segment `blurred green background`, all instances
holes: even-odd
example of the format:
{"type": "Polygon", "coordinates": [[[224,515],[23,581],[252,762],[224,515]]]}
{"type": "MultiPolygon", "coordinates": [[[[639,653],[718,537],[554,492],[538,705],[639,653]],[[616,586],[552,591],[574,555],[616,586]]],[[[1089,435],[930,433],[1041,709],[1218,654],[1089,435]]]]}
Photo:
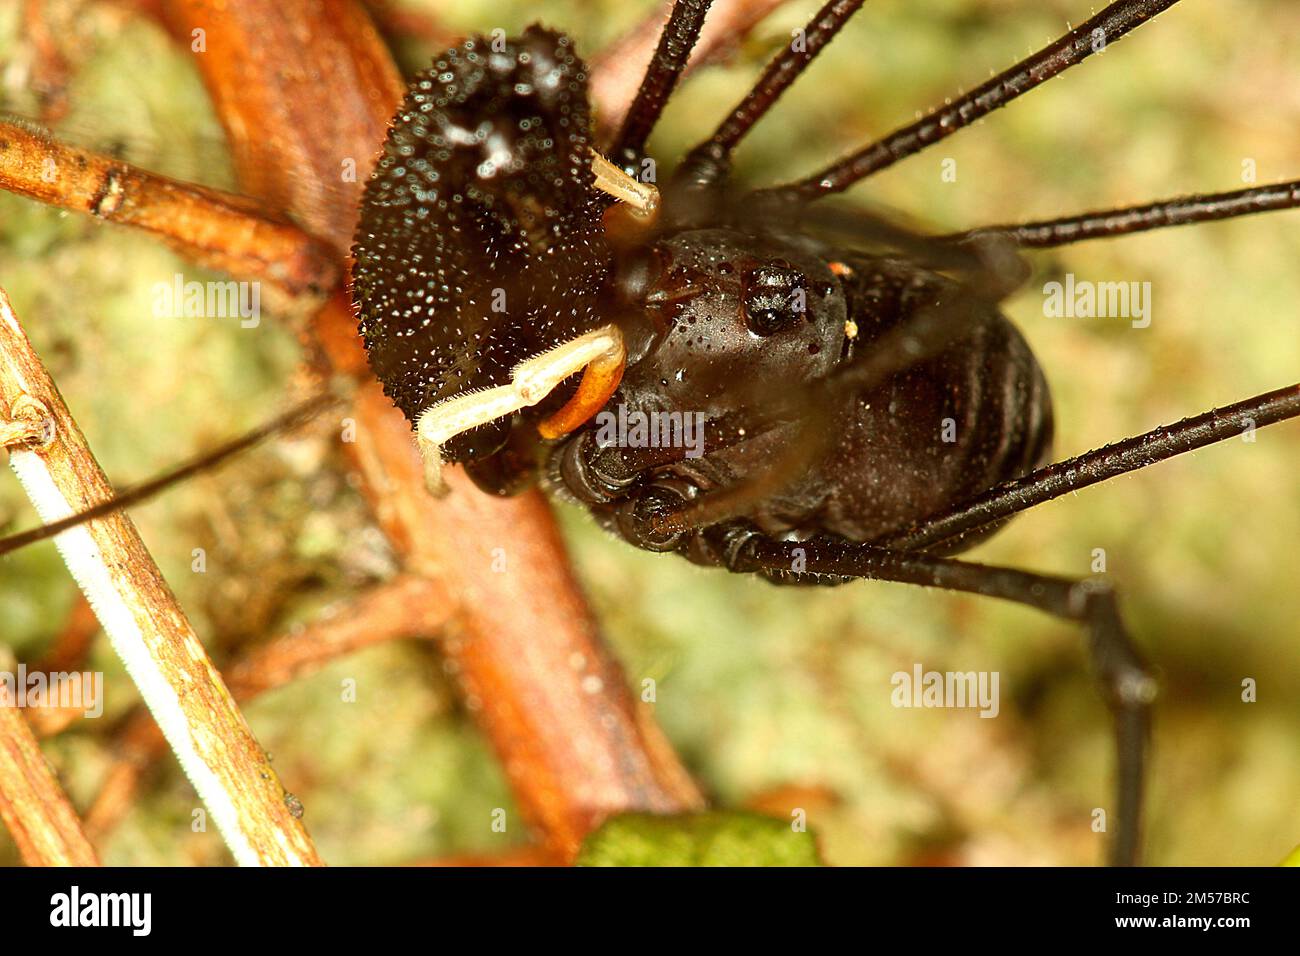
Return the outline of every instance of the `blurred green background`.
{"type": "MultiPolygon", "coordinates": [[[[722,807],[803,805],[829,863],[1096,863],[1105,851],[1090,810],[1111,804],[1111,734],[1075,629],[1020,607],[878,583],[823,590],[782,589],[631,549],[597,531],[581,510],[559,509],[582,578],[631,681],[657,679],[657,717],[705,791],[722,807]],[[995,670],[1001,674],[1001,716],[984,721],[969,710],[895,710],[889,676],[920,662],[929,670],[995,670]]],[[[1274,864],[1300,840],[1300,427],[1292,421],[1037,508],[972,554],[980,560],[1069,575],[1088,575],[1094,547],[1103,549],[1133,630],[1162,675],[1149,806],[1149,861],[1162,864],[1274,864]],[[1259,681],[1258,703],[1240,701],[1245,677],[1259,681]]],[[[1300,6],[1285,0],[1187,0],[1092,60],[969,130],[863,184],[850,195],[902,211],[937,231],[1125,204],[1183,193],[1241,188],[1243,160],[1254,160],[1260,184],[1300,176],[1300,6]],[[946,158],[956,159],[956,182],[939,176],[946,158]]],[[[1300,369],[1300,217],[1291,212],[1033,254],[1035,276],[1007,307],[1039,355],[1055,393],[1059,458],[1297,380],[1300,369]],[[1096,281],[1151,281],[1154,321],[1140,331],[1117,319],[1045,319],[1042,284],[1067,272],[1096,281]]],[[[108,473],[121,483],[137,480],[261,421],[281,405],[296,366],[297,343],[273,315],[252,331],[232,321],[153,319],[152,284],[205,276],[148,238],[0,194],[0,277],[108,473]]],[[[491,809],[512,806],[501,773],[427,647],[405,644],[375,648],[257,701],[245,710],[290,789],[301,797],[321,854],[333,864],[410,862],[458,852],[493,852],[526,841],[523,831],[492,832],[491,809]],[[374,691],[345,706],[336,691],[345,675],[374,691]]],[[[392,571],[392,560],[353,488],[338,476],[330,428],[280,442],[133,513],[198,630],[220,653],[285,629],[392,571]],[[207,574],[189,571],[193,547],[208,549],[207,574]]],[[[739,152],[739,173],[754,183],[798,176],[985,79],[1094,12],[1078,0],[873,0],[739,152]]],[[[109,5],[70,3],[88,58],[74,81],[65,136],[100,147],[147,144],[143,166],[228,186],[220,133],[188,57],[151,24],[109,5]]],[[[798,1],[768,19],[725,66],[698,73],[671,106],[652,146],[665,165],[715,125],[768,58],[819,5],[798,1]]],[[[169,760],[102,850],[111,864],[226,862],[216,833],[190,833],[191,788],[169,760]]],[[[571,32],[588,56],[646,13],[650,3],[498,0],[413,3],[454,31],[517,30],[536,19],[571,32]]],[[[32,661],[62,628],[75,589],[48,543],[0,560],[0,640],[32,661]]],[[[66,732],[45,746],[79,808],[94,796],[106,764],[109,719],[66,732]]],[[[21,109],[27,56],[14,3],[0,5],[0,93],[21,109]]],[[[133,692],[101,636],[92,663],[108,673],[110,718],[134,704],[133,692]]],[[[0,528],[24,528],[35,519],[12,478],[0,474],[0,528]]],[[[406,39],[399,52],[412,70],[432,51],[406,39]]],[[[15,862],[14,847],[0,834],[0,861],[15,862]]]]}

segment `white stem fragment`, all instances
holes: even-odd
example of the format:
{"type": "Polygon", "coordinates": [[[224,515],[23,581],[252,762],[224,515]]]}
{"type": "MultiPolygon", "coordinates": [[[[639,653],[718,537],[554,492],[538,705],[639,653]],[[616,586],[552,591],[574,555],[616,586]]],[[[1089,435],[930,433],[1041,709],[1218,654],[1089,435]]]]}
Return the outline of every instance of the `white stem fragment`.
{"type": "MultiPolygon", "coordinates": [[[[292,814],[284,789],[130,520],[118,511],[64,531],[53,539],[71,574],[82,589],[111,642],[239,865],[320,865],[320,861],[302,823],[292,814]]],[[[44,523],[56,521],[112,498],[114,492],[21,327],[4,291],[0,288],[0,419],[31,421],[38,406],[49,416],[39,444],[10,447],[10,464],[44,523]]]]}

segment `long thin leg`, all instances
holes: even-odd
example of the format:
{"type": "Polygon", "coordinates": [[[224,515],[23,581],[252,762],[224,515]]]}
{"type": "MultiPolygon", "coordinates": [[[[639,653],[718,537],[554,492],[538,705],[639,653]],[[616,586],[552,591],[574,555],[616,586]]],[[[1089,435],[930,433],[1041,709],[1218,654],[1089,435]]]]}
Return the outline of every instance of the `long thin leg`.
{"type": "Polygon", "coordinates": [[[991,237],[1003,238],[1021,247],[1044,248],[1060,246],[1096,238],[1107,238],[1174,226],[1233,218],[1262,212],[1300,208],[1300,180],[1213,194],[1201,194],[1117,209],[1092,211],[1051,220],[988,226],[940,237],[944,241],[961,243],[991,237]]]}
{"type": "Polygon", "coordinates": [[[676,0],[647,71],[610,152],[616,163],[626,163],[641,153],[671,94],[696,42],[712,0],[676,0]]]}
{"type": "Polygon", "coordinates": [[[799,542],[777,541],[757,533],[732,530],[724,547],[730,568],[741,571],[790,571],[792,567],[804,567],[807,572],[894,581],[990,596],[1019,603],[1087,627],[1088,651],[1106,702],[1114,718],[1118,756],[1118,825],[1109,856],[1113,865],[1136,865],[1140,856],[1141,816],[1146,754],[1150,729],[1150,708],[1156,692],[1155,680],[1132,642],[1121,620],[1115,595],[1106,585],[826,539],[799,542]]]}
{"type": "Polygon", "coordinates": [[[782,186],[770,191],[782,198],[807,200],[842,191],[866,177],[949,136],[1094,54],[1174,4],[1178,0],[1118,0],[1066,35],[967,94],[942,107],[922,119],[900,129],[800,181],[782,186]]]}
{"type": "Polygon", "coordinates": [[[951,544],[965,534],[1052,499],[1102,481],[1217,442],[1242,435],[1247,428],[1258,428],[1300,416],[1300,383],[1218,409],[1040,468],[1021,478],[996,487],[879,543],[890,548],[913,550],[951,544]]]}
{"type": "Polygon", "coordinates": [[[804,29],[798,43],[788,43],[768,65],[755,85],[723,121],[709,139],[692,149],[682,166],[697,184],[712,184],[725,180],[729,170],[731,153],[752,128],[768,111],[861,6],[865,0],[830,0],[813,17],[804,29]]]}
{"type": "Polygon", "coordinates": [[[60,520],[0,539],[0,555],[6,554],[89,521],[148,500],[170,487],[196,474],[212,470],[239,454],[270,438],[296,429],[340,401],[339,396],[327,392],[309,399],[280,417],[202,455],[147,481],[124,489],[111,499],[60,520]]]}

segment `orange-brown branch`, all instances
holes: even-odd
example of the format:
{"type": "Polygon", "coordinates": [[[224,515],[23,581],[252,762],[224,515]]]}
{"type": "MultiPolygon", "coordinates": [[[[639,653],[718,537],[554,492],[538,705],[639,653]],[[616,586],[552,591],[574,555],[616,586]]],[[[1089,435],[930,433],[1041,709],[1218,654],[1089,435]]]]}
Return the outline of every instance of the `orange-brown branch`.
{"type": "MultiPolygon", "coordinates": [[[[23,860],[30,866],[99,866],[98,859],[71,804],[49,768],[22,710],[0,702],[0,817],[17,845],[23,860]]],[[[0,667],[9,667],[4,661],[0,661],[0,667]]]]}
{"type": "Polygon", "coordinates": [[[89,214],[105,221],[136,227],[158,235],[188,258],[239,277],[264,280],[291,295],[325,293],[338,281],[338,261],[294,225],[269,219],[245,198],[159,176],[97,153],[58,143],[42,133],[12,122],[0,122],[0,188],[55,206],[89,214]]]}
{"type": "Polygon", "coordinates": [[[452,611],[451,603],[440,585],[427,577],[404,574],[335,608],[328,608],[311,624],[256,648],[223,673],[236,700],[242,701],[311,673],[333,660],[377,643],[399,638],[436,636],[446,624],[452,611]]]}
{"type": "MultiPolygon", "coordinates": [[[[507,771],[521,805],[554,853],[570,859],[585,834],[607,814],[632,809],[675,811],[699,805],[700,796],[652,721],[635,706],[577,585],[547,505],[536,492],[508,500],[488,499],[452,468],[453,495],[438,503],[427,495],[409,424],[373,382],[360,388],[355,401],[358,441],[350,445],[377,516],[411,573],[439,577],[458,607],[455,635],[443,642],[507,771]]],[[[339,197],[339,170],[357,161],[357,183],[342,183],[356,197],[404,88],[394,66],[361,8],[350,0],[247,0],[235,5],[203,0],[172,0],[173,20],[207,30],[207,53],[198,59],[217,108],[231,134],[244,183],[260,197],[275,202],[341,251],[349,245],[356,209],[352,206],[321,212],[325,196],[339,197]],[[250,168],[251,157],[282,156],[284,161],[250,168]]],[[[317,320],[317,334],[334,371],[351,372],[365,365],[354,322],[342,298],[333,300],[317,320]]]]}

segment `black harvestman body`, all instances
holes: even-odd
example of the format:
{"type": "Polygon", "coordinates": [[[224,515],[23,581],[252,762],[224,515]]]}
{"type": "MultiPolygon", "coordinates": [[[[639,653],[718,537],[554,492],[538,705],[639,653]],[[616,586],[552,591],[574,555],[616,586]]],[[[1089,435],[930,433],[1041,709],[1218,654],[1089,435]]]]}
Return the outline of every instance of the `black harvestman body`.
{"type": "Polygon", "coordinates": [[[1137,862],[1146,743],[1156,681],[1128,635],[1110,586],[947,558],[1019,511],[1097,481],[1300,413],[1300,389],[1289,387],[1063,463],[1045,463],[1053,423],[1045,380],[1022,340],[995,309],[1018,280],[1011,252],[1297,205],[1300,185],[1289,183],[971,232],[928,244],[900,242],[895,255],[857,256],[816,235],[821,230],[879,232],[840,210],[822,214],[816,203],[935,143],[1110,45],[1172,5],[1172,0],[1117,2],[1020,63],[938,110],[796,182],[731,198],[728,179],[731,150],[861,4],[832,1],[809,22],[802,44],[782,52],[715,134],[690,152],[659,199],[631,196],[647,140],[696,39],[709,3],[677,2],[649,73],[618,135],[604,150],[628,177],[621,187],[599,156],[589,167],[597,187],[633,206],[605,208],[603,238],[589,193],[544,195],[550,219],[519,213],[540,160],[582,166],[590,153],[580,74],[564,40],[534,30],[494,60],[483,39],[437,63],[404,104],[365,200],[356,250],[356,296],[373,368],[418,428],[434,489],[442,458],[469,461],[481,486],[504,493],[526,478],[538,453],[523,443],[568,438],[542,452],[550,477],[636,547],[680,553],[695,562],[804,584],[872,577],[999,597],[1083,624],[1104,697],[1115,717],[1119,756],[1116,863],[1137,862]],[[700,463],[657,449],[601,448],[583,426],[609,401],[645,412],[702,410],[711,427],[700,463]],[[532,130],[495,161],[476,145],[457,153],[453,135],[485,101],[513,88],[523,113],[553,120],[542,136],[570,150],[562,159],[538,147],[532,130]],[[525,300],[534,341],[528,362],[496,345],[511,316],[470,318],[458,304],[535,270],[505,295],[525,300]],[[589,273],[551,285],[556,265],[535,237],[549,232],[582,254],[589,273]],[[577,315],[564,297],[576,279],[587,300],[610,296],[598,315],[577,315]],[[564,408],[545,401],[558,385],[583,368],[590,369],[564,408]],[[439,225],[395,252],[390,235],[423,220],[439,225]],[[535,94],[554,65],[573,102],[535,94]],[[419,320],[421,305],[457,314],[448,326],[419,320]],[[515,236],[514,245],[484,255],[485,236],[515,236]],[[957,414],[963,438],[945,442],[938,432],[957,414]],[[928,262],[974,273],[954,283],[928,262]],[[447,232],[469,232],[483,230],[468,242],[446,241],[447,232]],[[572,110],[584,134],[564,136],[572,110]]]}

